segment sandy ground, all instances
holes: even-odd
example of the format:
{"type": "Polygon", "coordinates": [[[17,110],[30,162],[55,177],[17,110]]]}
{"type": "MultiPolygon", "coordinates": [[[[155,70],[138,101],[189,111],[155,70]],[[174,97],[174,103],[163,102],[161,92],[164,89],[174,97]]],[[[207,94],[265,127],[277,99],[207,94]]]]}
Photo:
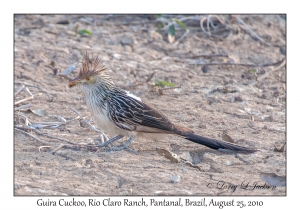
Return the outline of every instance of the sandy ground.
{"type": "MultiPolygon", "coordinates": [[[[133,93],[166,114],[175,123],[193,129],[197,134],[222,140],[223,130],[239,145],[257,148],[261,151],[251,155],[222,153],[174,136],[166,136],[157,141],[148,141],[141,139],[133,142],[130,147],[139,153],[137,155],[128,151],[110,152],[104,149],[96,150],[62,148],[53,153],[47,152],[56,148],[42,147],[39,153],[39,147],[46,145],[18,131],[14,135],[14,177],[15,195],[285,195],[286,151],[280,152],[274,151],[275,145],[279,150],[286,141],[286,66],[273,71],[277,66],[258,67],[257,77],[267,76],[253,85],[256,80],[254,73],[248,72],[252,67],[237,65],[209,65],[207,72],[193,62],[233,62],[263,64],[274,63],[285,58],[285,18],[277,15],[244,15],[240,17],[252,30],[270,45],[264,44],[238,27],[228,16],[223,16],[232,28],[218,35],[224,38],[210,37],[201,30],[198,23],[186,23],[191,32],[175,46],[169,43],[166,30],[156,31],[157,23],[154,15],[118,15],[114,16],[98,15],[15,15],[15,53],[14,84],[16,92],[24,83],[34,96],[34,99],[22,102],[14,107],[31,103],[31,110],[41,109],[48,113],[43,117],[36,115],[30,111],[20,112],[32,122],[53,122],[58,120],[47,115],[58,115],[68,120],[77,116],[67,106],[74,107],[86,120],[91,118],[80,90],[67,87],[69,79],[54,75],[53,68],[63,71],[73,64],[82,61],[85,51],[99,55],[108,68],[111,75],[116,84],[133,93]],[[174,163],[157,153],[156,147],[167,149],[201,167],[202,171],[182,163],[174,163]],[[162,95],[152,85],[156,79],[171,82],[182,88],[164,90],[162,95]],[[76,25],[81,30],[90,30],[91,35],[75,35],[76,25]],[[149,82],[144,83],[154,70],[158,70],[149,82]],[[56,24],[67,19],[68,24],[56,24]],[[211,56],[222,54],[226,56],[211,56]]],[[[54,129],[38,129],[43,133],[66,139],[72,142],[91,145],[100,144],[99,134],[81,125],[78,119],[54,129]]],[[[62,143],[58,140],[39,135],[31,130],[27,132],[47,142],[62,143]]],[[[25,90],[15,97],[16,102],[29,96],[25,90]]],[[[74,78],[78,74],[80,65],[69,75],[74,78]]],[[[177,29],[176,40],[184,33],[184,29],[177,29]]],[[[15,125],[24,123],[15,116],[15,125]]],[[[122,144],[125,139],[115,143],[115,147],[122,144]]]]}

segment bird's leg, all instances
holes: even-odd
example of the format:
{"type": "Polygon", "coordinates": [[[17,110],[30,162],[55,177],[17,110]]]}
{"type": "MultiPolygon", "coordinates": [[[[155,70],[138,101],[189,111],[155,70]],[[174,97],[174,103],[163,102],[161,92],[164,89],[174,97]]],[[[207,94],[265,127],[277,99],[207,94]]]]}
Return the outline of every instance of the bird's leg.
{"type": "Polygon", "coordinates": [[[107,146],[115,141],[116,141],[124,137],[125,136],[119,135],[118,135],[114,137],[102,144],[96,147],[106,147],[107,146]]]}
{"type": "Polygon", "coordinates": [[[125,149],[126,149],[136,154],[137,154],[137,152],[129,148],[129,146],[134,139],[134,136],[131,136],[126,142],[123,146],[117,147],[112,147],[111,146],[110,151],[119,151],[125,149]]]}

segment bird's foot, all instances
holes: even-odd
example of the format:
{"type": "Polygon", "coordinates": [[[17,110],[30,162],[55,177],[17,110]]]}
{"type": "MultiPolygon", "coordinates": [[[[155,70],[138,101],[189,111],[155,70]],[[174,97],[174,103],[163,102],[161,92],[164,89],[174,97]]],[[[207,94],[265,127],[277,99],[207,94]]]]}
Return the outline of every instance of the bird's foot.
{"type": "Polygon", "coordinates": [[[126,142],[123,146],[115,147],[111,147],[110,146],[109,151],[120,151],[125,149],[136,154],[139,154],[134,150],[129,148],[129,146],[133,140],[134,138],[132,135],[126,142]]]}
{"type": "Polygon", "coordinates": [[[107,147],[107,146],[115,141],[116,141],[124,137],[125,136],[119,135],[117,136],[116,136],[107,141],[102,144],[97,146],[98,147],[107,147]]]}

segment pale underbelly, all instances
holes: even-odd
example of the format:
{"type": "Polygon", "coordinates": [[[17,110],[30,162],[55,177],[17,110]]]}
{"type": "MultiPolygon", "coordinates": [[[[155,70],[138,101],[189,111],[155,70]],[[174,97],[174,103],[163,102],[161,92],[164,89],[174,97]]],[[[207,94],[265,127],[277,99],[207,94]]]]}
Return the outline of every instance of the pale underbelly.
{"type": "Polygon", "coordinates": [[[148,133],[133,131],[122,129],[117,126],[113,123],[105,116],[102,114],[98,114],[100,113],[96,114],[98,115],[92,114],[93,120],[96,125],[96,127],[102,131],[106,134],[109,134],[111,137],[119,135],[130,137],[134,135],[135,139],[141,139],[139,138],[146,139],[150,139],[157,140],[161,138],[163,134],[159,133],[148,133]]]}

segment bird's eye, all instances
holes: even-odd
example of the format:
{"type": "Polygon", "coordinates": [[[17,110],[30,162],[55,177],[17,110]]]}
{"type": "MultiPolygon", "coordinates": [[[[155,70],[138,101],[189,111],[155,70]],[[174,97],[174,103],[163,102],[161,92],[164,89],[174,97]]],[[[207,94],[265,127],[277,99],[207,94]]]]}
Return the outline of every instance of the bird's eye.
{"type": "Polygon", "coordinates": [[[89,82],[93,79],[92,78],[88,76],[87,78],[86,76],[86,81],[89,82]]]}

